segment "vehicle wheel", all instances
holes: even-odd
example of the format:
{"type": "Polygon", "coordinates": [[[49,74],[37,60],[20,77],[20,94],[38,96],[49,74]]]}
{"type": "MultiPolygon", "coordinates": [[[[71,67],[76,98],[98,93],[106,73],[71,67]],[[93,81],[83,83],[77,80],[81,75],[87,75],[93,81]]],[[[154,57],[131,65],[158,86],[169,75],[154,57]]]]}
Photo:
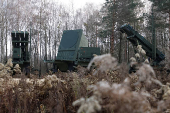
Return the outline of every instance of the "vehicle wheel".
{"type": "Polygon", "coordinates": [[[73,71],[74,69],[73,65],[74,67],[73,63],[69,63],[68,65],[68,69],[69,71],[73,71]]]}

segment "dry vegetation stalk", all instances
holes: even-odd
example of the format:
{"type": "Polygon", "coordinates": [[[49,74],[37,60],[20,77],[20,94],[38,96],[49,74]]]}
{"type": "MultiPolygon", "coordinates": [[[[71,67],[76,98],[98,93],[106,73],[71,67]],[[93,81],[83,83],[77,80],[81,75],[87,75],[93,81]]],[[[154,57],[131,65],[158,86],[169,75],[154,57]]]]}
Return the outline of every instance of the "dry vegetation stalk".
{"type": "MultiPolygon", "coordinates": [[[[89,64],[88,68],[84,68],[80,66],[77,67],[77,72],[69,72],[65,73],[60,71],[52,75],[47,75],[40,79],[30,75],[31,78],[28,78],[21,73],[18,66],[15,66],[14,70],[11,69],[12,64],[8,61],[8,65],[0,64],[0,113],[76,113],[126,113],[124,112],[133,113],[165,113],[169,112],[170,106],[170,78],[168,73],[164,70],[155,70],[146,62],[139,62],[138,58],[142,59],[143,56],[139,56],[140,54],[136,54],[134,58],[131,58],[131,62],[130,66],[137,70],[129,74],[127,65],[122,63],[123,64],[118,64],[115,58],[108,54],[101,56],[95,56],[91,63],[89,64]],[[15,72],[17,76],[11,76],[11,72],[15,72]]],[[[141,49],[141,54],[145,55],[141,49]]]]}

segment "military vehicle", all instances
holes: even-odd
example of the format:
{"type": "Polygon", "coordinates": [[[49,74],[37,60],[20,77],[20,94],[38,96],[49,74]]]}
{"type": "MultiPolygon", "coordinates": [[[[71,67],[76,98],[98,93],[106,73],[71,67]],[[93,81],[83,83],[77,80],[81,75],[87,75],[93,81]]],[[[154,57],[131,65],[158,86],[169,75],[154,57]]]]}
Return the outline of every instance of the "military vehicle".
{"type": "Polygon", "coordinates": [[[94,47],[88,47],[88,41],[86,37],[84,36],[82,28],[77,30],[65,30],[63,33],[61,41],[59,46],[57,55],[55,60],[47,60],[44,62],[49,63],[53,63],[53,71],[57,71],[59,69],[61,71],[74,70],[74,67],[78,65],[82,66],[87,67],[88,64],[93,57],[93,54],[100,55],[100,48],[94,47]]]}
{"type": "Polygon", "coordinates": [[[20,65],[22,71],[26,70],[25,71],[27,75],[28,70],[27,69],[28,66],[30,66],[30,55],[28,49],[28,44],[30,43],[29,39],[28,35],[29,37],[29,33],[26,31],[12,31],[11,34],[12,39],[13,53],[12,59],[14,66],[15,64],[19,64],[19,67],[20,65]]]}
{"type": "MultiPolygon", "coordinates": [[[[152,44],[148,41],[136,31],[129,25],[127,24],[123,25],[122,25],[119,30],[123,33],[126,33],[128,37],[127,36],[127,40],[129,40],[132,44],[133,46],[142,45],[142,47],[146,52],[146,56],[150,57],[148,58],[153,58],[152,53],[153,52],[152,49],[152,44]]],[[[165,55],[156,48],[156,57],[157,58],[153,59],[153,64],[159,65],[159,63],[165,59],[165,55]]]]}

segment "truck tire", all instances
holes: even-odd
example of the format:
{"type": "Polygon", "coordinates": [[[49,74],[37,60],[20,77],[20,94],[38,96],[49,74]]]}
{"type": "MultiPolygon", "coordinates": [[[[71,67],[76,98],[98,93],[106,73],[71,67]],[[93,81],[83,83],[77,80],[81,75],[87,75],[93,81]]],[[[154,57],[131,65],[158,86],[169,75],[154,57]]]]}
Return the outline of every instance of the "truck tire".
{"type": "Polygon", "coordinates": [[[68,65],[68,69],[70,72],[74,70],[74,69],[73,65],[74,67],[73,63],[69,63],[68,65]]]}

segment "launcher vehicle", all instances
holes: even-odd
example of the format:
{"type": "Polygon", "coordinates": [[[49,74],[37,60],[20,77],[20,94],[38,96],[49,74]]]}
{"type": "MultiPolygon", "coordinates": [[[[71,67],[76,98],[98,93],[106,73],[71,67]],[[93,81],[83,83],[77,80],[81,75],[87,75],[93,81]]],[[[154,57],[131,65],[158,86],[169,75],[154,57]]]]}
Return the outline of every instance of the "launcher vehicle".
{"type": "Polygon", "coordinates": [[[93,57],[93,54],[100,55],[100,48],[94,47],[88,47],[88,41],[86,37],[84,36],[82,28],[77,30],[65,30],[63,33],[61,41],[58,49],[58,53],[55,59],[56,60],[47,60],[44,62],[49,63],[53,63],[53,71],[57,71],[59,69],[61,71],[74,70],[74,67],[79,65],[85,67],[87,67],[88,64],[93,57]]]}
{"type": "Polygon", "coordinates": [[[14,66],[15,64],[19,64],[19,67],[20,65],[22,71],[24,71],[25,69],[26,75],[29,71],[28,68],[30,65],[30,58],[29,54],[30,56],[28,49],[28,44],[30,43],[29,39],[28,35],[29,37],[29,33],[26,31],[12,31],[11,34],[12,38],[13,54],[12,59],[14,66]]]}
{"type": "Polygon", "coordinates": [[[127,36],[127,40],[129,40],[132,44],[133,46],[142,45],[142,47],[146,52],[146,56],[147,56],[152,59],[153,60],[153,64],[159,65],[159,63],[165,59],[165,55],[156,48],[156,58],[154,59],[151,58],[153,58],[152,54],[153,56],[152,51],[153,53],[152,48],[152,44],[148,41],[136,31],[129,25],[125,24],[126,25],[121,26],[119,30],[123,33],[126,33],[128,37],[127,36]]]}

